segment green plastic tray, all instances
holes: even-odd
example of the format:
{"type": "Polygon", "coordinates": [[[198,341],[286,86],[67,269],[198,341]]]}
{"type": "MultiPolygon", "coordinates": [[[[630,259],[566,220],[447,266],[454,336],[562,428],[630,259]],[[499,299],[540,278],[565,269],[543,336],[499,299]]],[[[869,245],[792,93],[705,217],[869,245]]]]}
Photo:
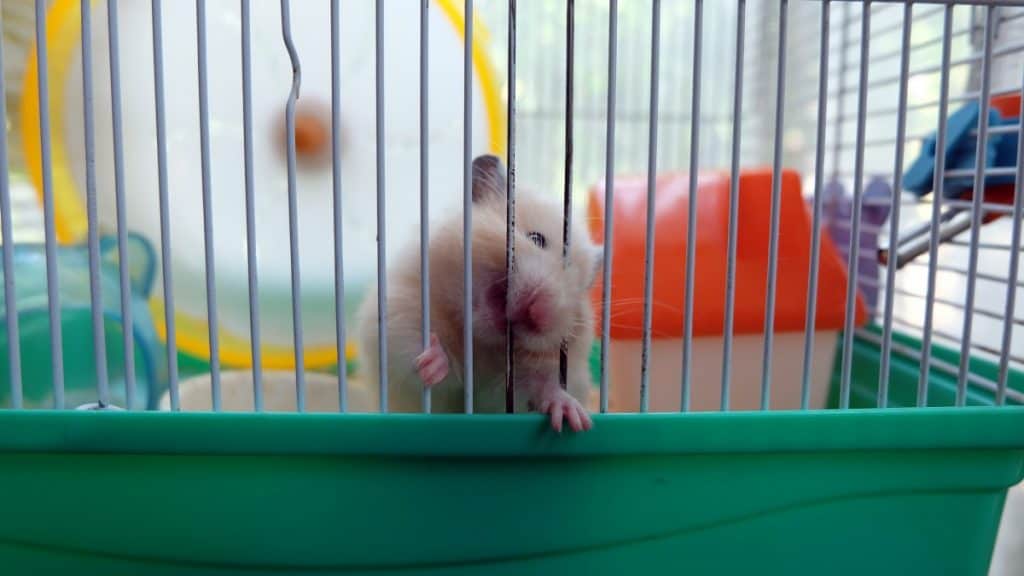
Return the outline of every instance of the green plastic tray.
{"type": "MultiPolygon", "coordinates": [[[[540,416],[178,414],[0,411],[0,573],[7,574],[401,574],[943,574],[985,576],[1007,488],[1024,477],[1024,406],[983,407],[761,413],[628,415],[599,416],[587,435],[553,434],[540,416]]],[[[858,340],[856,397],[869,398],[873,384],[863,370],[878,349],[858,340]]],[[[902,398],[917,376],[904,374],[907,357],[894,358],[893,398],[902,398]]],[[[937,375],[932,397],[940,401],[945,384],[937,375]]]]}

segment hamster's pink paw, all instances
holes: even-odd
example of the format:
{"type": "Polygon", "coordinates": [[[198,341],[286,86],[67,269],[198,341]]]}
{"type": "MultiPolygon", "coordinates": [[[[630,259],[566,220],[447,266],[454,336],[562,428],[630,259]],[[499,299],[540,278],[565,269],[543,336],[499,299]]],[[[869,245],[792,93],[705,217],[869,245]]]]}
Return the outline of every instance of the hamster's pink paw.
{"type": "Polygon", "coordinates": [[[582,404],[567,392],[556,385],[545,388],[535,403],[539,412],[549,414],[552,427],[556,432],[561,432],[563,419],[568,420],[570,427],[576,432],[589,430],[592,426],[592,421],[588,412],[582,404]]]}
{"type": "Polygon", "coordinates": [[[432,333],[430,339],[430,346],[420,354],[415,360],[416,369],[420,378],[426,387],[431,387],[441,382],[448,375],[449,367],[447,355],[442,347],[436,334],[432,333]]]}

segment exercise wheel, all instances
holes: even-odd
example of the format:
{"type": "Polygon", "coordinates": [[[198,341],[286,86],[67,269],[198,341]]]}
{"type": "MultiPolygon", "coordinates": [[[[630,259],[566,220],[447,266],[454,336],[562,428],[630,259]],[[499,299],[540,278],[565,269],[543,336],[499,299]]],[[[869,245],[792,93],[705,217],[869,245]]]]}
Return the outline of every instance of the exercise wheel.
{"type": "MultiPolygon", "coordinates": [[[[303,1],[291,3],[291,28],[303,72],[298,111],[298,214],[306,367],[316,369],[335,364],[333,210],[330,128],[331,78],[330,4],[303,1]]],[[[263,365],[270,368],[293,367],[284,108],[292,78],[291,64],[282,38],[279,3],[252,3],[252,90],[254,195],[263,365]]],[[[245,228],[240,3],[236,0],[210,0],[207,9],[211,182],[221,361],[234,367],[251,365],[245,228]]],[[[205,274],[199,125],[196,14],[193,2],[165,2],[162,8],[168,187],[174,297],[179,350],[198,359],[209,358],[205,274]]],[[[345,2],[340,12],[341,152],[346,298],[350,309],[376,273],[375,16],[372,2],[345,2]]],[[[418,236],[419,223],[419,19],[404,17],[403,3],[386,2],[384,12],[384,50],[387,234],[390,255],[418,236]]],[[[87,232],[84,198],[85,176],[80,18],[78,0],[59,0],[47,12],[47,38],[55,217],[60,242],[82,242],[87,232]]],[[[151,9],[148,1],[118,3],[127,227],[160,245],[151,9]]],[[[463,12],[455,0],[434,0],[429,7],[429,134],[431,215],[457,208],[462,200],[463,12]]],[[[92,3],[96,177],[101,227],[110,232],[116,223],[107,3],[92,3]]],[[[504,153],[504,121],[496,78],[485,55],[486,31],[477,24],[473,40],[474,79],[472,108],[474,153],[504,153]]],[[[29,169],[38,189],[42,190],[36,55],[34,49],[25,79],[22,109],[23,144],[29,169]]],[[[165,335],[162,292],[152,302],[159,333],[165,335]]]]}

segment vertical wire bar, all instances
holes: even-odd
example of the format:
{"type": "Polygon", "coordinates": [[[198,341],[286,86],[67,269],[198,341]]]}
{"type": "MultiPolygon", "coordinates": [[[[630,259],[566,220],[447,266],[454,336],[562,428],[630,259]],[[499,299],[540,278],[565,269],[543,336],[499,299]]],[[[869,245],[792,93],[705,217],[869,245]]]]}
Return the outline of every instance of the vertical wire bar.
{"type": "Polygon", "coordinates": [[[600,410],[603,414],[608,411],[609,392],[608,369],[608,354],[610,350],[611,288],[613,253],[613,222],[615,139],[616,91],[617,85],[617,40],[618,0],[609,0],[608,57],[608,84],[607,91],[605,179],[602,288],[602,314],[600,378],[600,410]]]}
{"type": "MultiPolygon", "coordinates": [[[[562,266],[564,270],[569,265],[570,236],[572,209],[573,141],[574,131],[574,63],[575,33],[575,0],[567,0],[566,36],[566,73],[565,106],[566,112],[563,193],[562,266]]],[[[559,383],[564,390],[567,386],[567,341],[563,340],[560,345],[559,362],[559,383]]]]}
{"type": "Polygon", "coordinates": [[[864,147],[866,116],[868,69],[870,49],[870,32],[871,0],[867,0],[862,4],[861,38],[855,157],[851,235],[848,265],[847,289],[844,322],[840,403],[840,408],[845,409],[849,407],[852,372],[852,358],[857,296],[858,258],[863,193],[864,147]]]}
{"type": "MultiPolygon", "coordinates": [[[[945,153],[937,153],[935,157],[935,170],[933,176],[933,186],[927,285],[921,349],[921,359],[917,395],[917,406],[922,407],[927,405],[929,375],[931,364],[932,336],[938,265],[938,232],[940,224],[944,186],[945,162],[945,153]]],[[[950,77],[949,68],[951,53],[953,18],[953,5],[946,5],[944,12],[942,51],[940,73],[938,124],[936,138],[936,151],[944,151],[946,146],[949,81],[950,77]]]]}
{"type": "MultiPolygon", "coordinates": [[[[428,51],[429,41],[429,0],[421,0],[420,7],[420,212],[420,257],[421,279],[421,302],[422,318],[421,341],[424,351],[430,347],[430,300],[429,249],[429,155],[428,143],[429,123],[429,103],[428,99],[429,77],[429,55],[428,51]]],[[[431,410],[431,391],[429,387],[424,387],[422,393],[422,411],[428,414],[431,410]]]]}
{"type": "Polygon", "coordinates": [[[770,406],[773,343],[778,264],[778,244],[780,232],[780,213],[782,166],[782,134],[784,126],[784,117],[786,58],[786,45],[788,0],[781,0],[779,7],[777,81],[776,82],[776,98],[771,193],[769,253],[769,265],[766,295],[764,329],[764,348],[762,361],[761,410],[768,410],[770,406]]]}
{"type": "Polygon", "coordinates": [[[46,35],[46,0],[36,0],[35,8],[36,20],[37,77],[39,98],[40,145],[43,198],[46,272],[51,354],[51,365],[55,408],[60,409],[64,408],[64,378],[62,332],[59,298],[59,282],[56,255],[57,242],[54,215],[52,161],[50,123],[47,42],[46,35]]]}
{"type": "Polygon", "coordinates": [[[341,180],[341,104],[340,95],[341,89],[340,68],[341,62],[340,39],[340,11],[339,0],[331,0],[331,33],[332,147],[332,174],[335,275],[335,309],[336,343],[338,362],[338,378],[339,412],[345,413],[348,408],[346,345],[344,271],[343,260],[343,233],[342,229],[343,215],[341,180]]]}
{"type": "Polygon", "coordinates": [[[80,13],[82,64],[83,118],[86,178],[86,201],[88,228],[87,234],[91,320],[92,328],[94,361],[97,381],[98,403],[102,408],[110,404],[110,396],[107,366],[103,308],[100,280],[99,226],[97,208],[95,164],[95,133],[92,54],[92,35],[91,4],[89,0],[83,0],[80,4],[80,13]]]}
{"type": "Polygon", "coordinates": [[[163,58],[162,25],[162,0],[152,0],[153,47],[158,173],[158,187],[160,222],[161,252],[167,347],[167,363],[169,378],[171,411],[180,411],[175,316],[172,269],[167,172],[165,100],[163,58]]]}
{"type": "Polygon", "coordinates": [[[386,223],[385,171],[384,126],[384,75],[383,0],[376,0],[375,7],[375,124],[376,168],[377,249],[378,311],[378,373],[380,412],[388,413],[387,326],[386,223]]]}
{"type": "Polygon", "coordinates": [[[659,88],[660,22],[661,0],[653,0],[652,10],[651,69],[648,146],[647,187],[644,296],[643,340],[641,362],[641,391],[640,412],[647,412],[649,407],[649,359],[651,340],[653,301],[655,219],[655,194],[657,171],[657,145],[659,113],[659,88]]]}
{"type": "Polygon", "coordinates": [[[464,380],[464,409],[467,414],[473,413],[473,368],[472,297],[473,293],[472,278],[472,92],[472,54],[473,32],[473,0],[464,0],[464,32],[463,93],[463,161],[464,179],[463,234],[464,289],[463,312],[464,380]]]}
{"type": "Polygon", "coordinates": [[[689,191],[685,283],[683,354],[681,402],[681,411],[686,412],[690,410],[692,378],[692,350],[695,274],[697,213],[698,207],[698,178],[699,160],[702,60],[703,0],[696,0],[694,8],[694,28],[692,68],[691,123],[689,170],[689,191]]]}
{"type": "MultiPolygon", "coordinates": [[[[13,225],[10,198],[7,136],[5,131],[0,137],[0,237],[2,237],[2,257],[4,280],[4,291],[6,322],[6,334],[8,342],[8,354],[11,403],[11,408],[20,409],[23,405],[23,390],[21,376],[20,342],[16,301],[13,256],[13,225]]],[[[6,94],[2,72],[4,63],[2,42],[0,42],[0,93],[6,94]]],[[[0,98],[0,118],[7,118],[6,99],[0,98]]],[[[0,28],[2,28],[2,15],[0,15],[0,28]]]]}
{"type": "Polygon", "coordinates": [[[821,193],[824,175],[827,115],[829,62],[830,0],[824,0],[821,4],[818,82],[818,106],[817,115],[813,205],[811,241],[811,251],[807,289],[807,305],[805,315],[804,345],[801,390],[801,410],[809,409],[811,376],[813,367],[813,352],[820,264],[822,195],[821,193]]]}
{"type": "Polygon", "coordinates": [[[134,405],[136,387],[133,324],[127,242],[127,230],[124,183],[124,157],[122,135],[122,114],[120,80],[120,60],[117,0],[108,0],[107,5],[108,32],[113,148],[115,199],[116,210],[120,304],[122,319],[122,340],[124,352],[125,399],[126,409],[131,410],[134,405]]]}
{"type": "Polygon", "coordinates": [[[978,122],[976,160],[972,202],[971,229],[964,317],[957,384],[956,406],[965,406],[967,393],[967,379],[970,357],[976,282],[976,275],[978,263],[980,235],[983,212],[986,158],[988,136],[991,83],[992,34],[996,8],[987,6],[986,11],[981,77],[981,88],[979,104],[980,112],[978,122]]]}
{"type": "Polygon", "coordinates": [[[257,264],[257,253],[255,223],[255,208],[253,160],[251,36],[251,9],[249,0],[241,0],[242,30],[241,36],[243,112],[246,235],[250,336],[254,400],[254,410],[260,413],[263,409],[263,396],[257,264]]]}
{"type": "Polygon", "coordinates": [[[735,54],[734,86],[732,119],[733,123],[732,131],[727,256],[726,291],[725,313],[723,331],[723,354],[721,400],[721,411],[728,411],[730,402],[731,368],[735,304],[736,265],[737,255],[739,187],[739,179],[742,114],[743,72],[746,0],[737,0],[737,30],[735,54]]]}
{"type": "Polygon", "coordinates": [[[207,47],[206,6],[205,0],[196,0],[198,85],[203,213],[203,220],[206,278],[208,335],[209,339],[212,406],[215,412],[221,410],[222,396],[221,387],[215,267],[213,230],[214,232],[210,167],[210,148],[208,90],[207,47]]]}
{"type": "Polygon", "coordinates": [[[301,281],[298,239],[296,165],[295,120],[295,108],[301,86],[301,65],[291,37],[290,14],[290,0],[280,0],[281,12],[282,36],[290,58],[292,69],[292,81],[286,110],[289,234],[292,302],[293,334],[295,367],[297,412],[305,411],[306,387],[304,372],[304,351],[301,306],[301,281]]]}
{"type": "MultiPolygon", "coordinates": [[[[906,114],[909,67],[913,18],[913,4],[909,2],[904,5],[903,15],[904,24],[902,33],[896,143],[889,234],[890,241],[894,246],[898,237],[902,203],[900,197],[902,186],[904,155],[904,143],[906,131],[906,114]]],[[[886,271],[885,303],[877,404],[881,408],[887,407],[890,375],[893,311],[894,306],[896,261],[890,257],[886,271]]]]}
{"type": "MultiPolygon", "coordinates": [[[[508,132],[507,137],[508,159],[506,180],[507,184],[506,205],[506,275],[510,281],[515,265],[515,199],[516,151],[515,143],[516,125],[516,30],[517,5],[516,0],[509,0],[507,16],[508,20],[507,45],[508,90],[507,99],[508,132]]],[[[506,322],[506,413],[514,413],[515,395],[514,334],[510,324],[506,322]]]]}
{"type": "MultiPolygon", "coordinates": [[[[1011,252],[1003,326],[1002,343],[1002,353],[1000,357],[997,387],[997,405],[1005,405],[1006,397],[1013,324],[1010,320],[1013,316],[1015,311],[1016,294],[1020,255],[1022,227],[1021,219],[1024,215],[1024,100],[1022,98],[1018,124],[1018,155],[1016,163],[1015,192],[1013,210],[1013,223],[1011,235],[1011,252]]],[[[1024,77],[1020,86],[1024,87],[1024,77]]]]}

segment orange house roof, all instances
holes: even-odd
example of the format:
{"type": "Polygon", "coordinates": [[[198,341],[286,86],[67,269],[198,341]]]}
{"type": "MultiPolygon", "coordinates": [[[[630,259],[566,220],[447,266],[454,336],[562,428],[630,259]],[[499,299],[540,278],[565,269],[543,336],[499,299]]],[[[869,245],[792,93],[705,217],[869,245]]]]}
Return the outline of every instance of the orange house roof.
{"type": "MultiPolygon", "coordinates": [[[[683,332],[683,315],[688,204],[688,174],[671,172],[657,177],[655,198],[654,299],[652,334],[655,338],[680,338],[683,332]]],[[[646,176],[616,178],[614,189],[614,219],[611,306],[612,338],[635,339],[642,336],[646,200],[646,176]]],[[[738,334],[763,333],[764,327],[769,250],[771,170],[746,170],[740,175],[734,332],[738,334]]],[[[699,176],[693,336],[722,335],[725,307],[729,204],[729,174],[709,173],[699,176]]],[[[775,326],[776,332],[804,331],[811,243],[811,212],[801,195],[799,175],[791,171],[783,171],[782,181],[775,326]]],[[[816,330],[843,329],[845,314],[846,264],[822,227],[816,330]]],[[[601,183],[589,191],[588,213],[591,233],[596,242],[603,242],[604,187],[601,183]]],[[[866,321],[866,309],[858,292],[855,321],[859,326],[866,321]]],[[[600,316],[601,282],[599,277],[593,291],[596,313],[600,316]]]]}

